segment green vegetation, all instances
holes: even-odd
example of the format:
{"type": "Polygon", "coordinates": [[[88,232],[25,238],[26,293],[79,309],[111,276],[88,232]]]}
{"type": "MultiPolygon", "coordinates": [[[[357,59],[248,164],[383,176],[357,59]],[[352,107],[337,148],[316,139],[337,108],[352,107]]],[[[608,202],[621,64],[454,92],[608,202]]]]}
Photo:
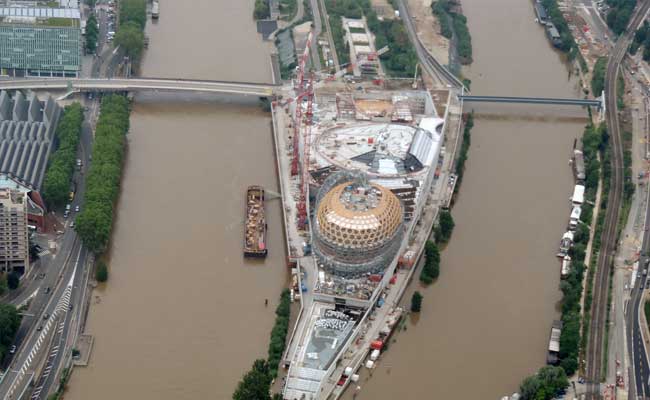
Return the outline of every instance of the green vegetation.
{"type": "Polygon", "coordinates": [[[596,62],[593,70],[591,82],[592,94],[597,97],[601,95],[601,94],[604,89],[604,81],[606,72],[607,64],[607,57],[600,57],[596,62]]]}
{"type": "Polygon", "coordinates": [[[425,247],[424,251],[425,255],[425,260],[424,265],[421,271],[420,277],[420,281],[425,284],[429,284],[439,277],[440,269],[440,255],[439,250],[436,244],[429,240],[425,243],[425,247]]]}
{"type": "Polygon", "coordinates": [[[448,0],[437,0],[431,4],[433,13],[437,16],[441,27],[441,34],[445,37],[451,39],[455,33],[456,41],[456,48],[461,64],[466,65],[471,64],[472,60],[472,50],[471,37],[467,25],[467,18],[463,15],[452,11],[452,3],[448,0]]]}
{"type": "Polygon", "coordinates": [[[285,19],[290,20],[296,15],[297,9],[297,0],[280,0],[279,9],[280,7],[280,13],[287,16],[285,19]]]}
{"type": "Polygon", "coordinates": [[[271,333],[271,338],[268,350],[268,361],[263,359],[255,360],[252,367],[239,382],[233,396],[233,400],[241,400],[282,399],[276,396],[270,397],[270,385],[273,379],[277,376],[278,368],[286,343],[286,337],[288,330],[290,315],[290,293],[288,289],[284,289],[281,294],[280,301],[276,309],[276,321],[271,333]]]}
{"type": "Polygon", "coordinates": [[[647,20],[642,23],[644,24],[635,32],[635,35],[633,41],[630,45],[629,51],[633,56],[638,51],[641,46],[643,46],[643,52],[642,57],[644,61],[650,61],[650,25],[647,20]]]}
{"type": "Polygon", "coordinates": [[[463,178],[465,167],[465,163],[467,159],[470,146],[471,142],[471,130],[474,124],[474,118],[473,113],[464,114],[463,118],[464,120],[464,125],[462,142],[460,151],[456,160],[456,164],[455,168],[457,177],[456,185],[454,190],[457,192],[459,188],[463,178]]]}
{"type": "Polygon", "coordinates": [[[67,383],[69,379],[70,375],[70,368],[64,368],[61,376],[57,390],[55,392],[48,396],[48,400],[59,400],[63,398],[63,394],[67,386],[67,383]]]}
{"type": "Polygon", "coordinates": [[[611,7],[607,14],[606,20],[607,24],[614,33],[618,35],[624,32],[629,22],[636,4],[638,0],[606,0],[607,5],[611,7]]]}
{"type": "Polygon", "coordinates": [[[71,27],[75,26],[75,20],[71,19],[72,18],[51,17],[46,20],[45,24],[46,26],[57,27],[71,27]]]}
{"type": "Polygon", "coordinates": [[[21,318],[17,310],[13,305],[7,304],[0,304],[0,358],[4,357],[9,347],[12,343],[19,326],[21,318]]]}
{"type": "Polygon", "coordinates": [[[526,378],[522,383],[520,387],[520,392],[522,400],[549,400],[554,398],[570,385],[566,374],[562,368],[550,366],[546,366],[541,368],[536,374],[526,378]]]}
{"type": "Polygon", "coordinates": [[[93,161],[88,172],[84,206],[76,220],[76,230],[84,243],[92,252],[101,253],[106,249],[111,233],[113,218],[113,207],[119,193],[121,175],[125,146],[125,136],[129,127],[129,104],[125,96],[115,95],[110,95],[103,98],[101,105],[101,112],[97,125],[92,154],[93,161]]]}
{"type": "Polygon", "coordinates": [[[88,53],[95,53],[97,46],[97,42],[99,31],[97,25],[97,20],[94,14],[91,14],[87,21],[85,33],[85,43],[86,49],[88,53]]]}
{"type": "Polygon", "coordinates": [[[453,218],[449,210],[442,210],[439,217],[439,222],[435,229],[435,234],[436,242],[440,243],[444,243],[448,242],[450,238],[455,225],[453,218]]]}
{"type": "Polygon", "coordinates": [[[644,304],[644,315],[645,313],[646,322],[650,329],[650,300],[646,300],[644,304]]]}
{"type": "Polygon", "coordinates": [[[137,65],[144,48],[144,30],[146,23],[146,0],[121,0],[120,5],[120,24],[115,35],[115,45],[123,48],[126,54],[134,65],[137,65]]]}
{"type": "Polygon", "coordinates": [[[331,30],[340,64],[349,63],[349,49],[345,40],[341,17],[354,18],[360,18],[365,15],[367,22],[368,28],[375,36],[375,46],[377,50],[385,46],[389,47],[389,51],[380,56],[387,73],[393,76],[408,77],[413,75],[417,61],[417,56],[409,40],[408,35],[402,21],[397,19],[379,20],[376,13],[372,8],[370,0],[326,0],[325,2],[330,18],[331,30]]]}
{"type": "Polygon", "coordinates": [[[411,306],[410,308],[412,312],[420,312],[421,310],[421,306],[423,298],[423,297],[419,291],[415,291],[412,296],[411,301],[411,306]]]}
{"type": "Polygon", "coordinates": [[[125,25],[130,22],[136,23],[140,28],[142,30],[144,30],[146,23],[147,18],[146,13],[146,0],[120,0],[120,4],[119,8],[120,14],[120,25],[125,25]]]}
{"type": "Polygon", "coordinates": [[[71,182],[74,171],[78,146],[84,117],[82,106],[78,103],[74,103],[65,108],[61,119],[57,128],[55,137],[57,145],[57,149],[51,156],[45,175],[43,186],[43,196],[49,206],[60,206],[64,204],[68,201],[71,182]]]}
{"type": "Polygon", "coordinates": [[[6,293],[8,289],[7,276],[7,274],[1,273],[0,274],[0,295],[2,295],[6,293]]]}
{"type": "Polygon", "coordinates": [[[19,274],[15,272],[12,272],[7,275],[7,285],[9,289],[14,290],[18,288],[20,282],[19,275],[19,274]]]}
{"type": "Polygon", "coordinates": [[[560,35],[560,43],[558,47],[561,51],[567,53],[569,61],[573,61],[577,58],[579,59],[582,70],[586,71],[586,64],[579,51],[579,49],[574,39],[567,23],[558,5],[557,0],[542,0],[543,5],[547,11],[551,21],[557,29],[560,35]]]}
{"type": "Polygon", "coordinates": [[[252,369],[246,373],[238,384],[233,396],[233,400],[257,400],[270,399],[270,385],[273,379],[268,361],[261,359],[255,360],[252,369]]]}
{"type": "Polygon", "coordinates": [[[99,282],[106,282],[108,278],[108,268],[106,263],[103,260],[99,260],[97,264],[95,274],[95,279],[99,282]]]}
{"type": "Polygon", "coordinates": [[[268,350],[268,357],[269,371],[272,378],[276,378],[279,364],[286,345],[286,336],[288,332],[290,313],[290,293],[288,289],[284,289],[281,294],[280,301],[276,309],[276,319],[275,324],[271,332],[271,338],[268,350]]]}
{"type": "Polygon", "coordinates": [[[268,0],[255,0],[254,10],[253,15],[255,19],[265,19],[270,17],[270,11],[269,4],[268,0]]]}
{"type": "Polygon", "coordinates": [[[135,22],[129,22],[120,26],[115,36],[115,44],[123,48],[127,56],[133,61],[139,61],[144,48],[144,33],[135,22]]]}

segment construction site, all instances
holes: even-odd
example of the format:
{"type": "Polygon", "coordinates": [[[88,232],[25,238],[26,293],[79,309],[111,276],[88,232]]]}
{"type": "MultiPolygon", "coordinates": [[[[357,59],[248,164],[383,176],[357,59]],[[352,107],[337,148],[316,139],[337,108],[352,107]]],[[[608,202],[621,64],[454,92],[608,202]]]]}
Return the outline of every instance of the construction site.
{"type": "Polygon", "coordinates": [[[461,108],[452,88],[426,89],[421,83],[408,80],[339,80],[302,73],[308,50],[304,52],[294,84],[273,102],[272,112],[275,144],[283,206],[287,251],[293,276],[292,300],[300,303],[300,314],[291,331],[283,361],[287,373],[282,390],[285,399],[314,399],[337,398],[350,383],[358,379],[357,371],[361,365],[372,367],[404,312],[397,304],[412,275],[440,208],[449,206],[455,179],[451,174],[453,155],[458,144],[461,108]]]}

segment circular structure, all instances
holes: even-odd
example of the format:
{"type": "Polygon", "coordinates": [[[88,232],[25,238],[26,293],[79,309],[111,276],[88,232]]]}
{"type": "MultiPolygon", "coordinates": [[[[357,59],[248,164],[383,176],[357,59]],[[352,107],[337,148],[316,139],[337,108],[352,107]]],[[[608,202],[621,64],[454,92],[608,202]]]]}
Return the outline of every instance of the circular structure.
{"type": "MultiPolygon", "coordinates": [[[[394,257],[398,249],[402,235],[403,212],[400,200],[386,188],[373,184],[369,184],[362,179],[355,179],[339,183],[321,196],[318,202],[314,225],[314,250],[324,267],[333,273],[348,277],[354,277],[369,273],[377,273],[382,271],[394,257]]],[[[325,184],[323,189],[327,189],[325,184]]]]}

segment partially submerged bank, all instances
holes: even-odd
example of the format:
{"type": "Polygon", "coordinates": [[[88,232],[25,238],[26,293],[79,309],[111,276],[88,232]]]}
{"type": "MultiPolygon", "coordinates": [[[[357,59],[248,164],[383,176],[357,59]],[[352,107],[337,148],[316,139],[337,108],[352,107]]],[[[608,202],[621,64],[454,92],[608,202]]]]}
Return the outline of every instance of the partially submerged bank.
{"type": "MultiPolygon", "coordinates": [[[[472,48],[471,37],[467,25],[467,19],[462,13],[459,2],[453,2],[449,0],[437,0],[431,4],[433,13],[437,16],[441,30],[440,34],[445,37],[451,40],[453,44],[451,50],[457,54],[457,61],[462,65],[468,65],[472,63],[472,48]]],[[[452,69],[456,69],[451,62],[452,69]]],[[[452,56],[452,61],[456,58],[452,56]]]]}

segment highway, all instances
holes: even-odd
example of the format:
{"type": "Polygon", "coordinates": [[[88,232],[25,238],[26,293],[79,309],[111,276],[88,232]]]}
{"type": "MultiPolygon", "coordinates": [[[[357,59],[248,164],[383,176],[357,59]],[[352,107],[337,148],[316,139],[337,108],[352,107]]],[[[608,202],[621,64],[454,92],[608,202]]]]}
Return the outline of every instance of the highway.
{"type": "Polygon", "coordinates": [[[25,89],[36,90],[56,90],[106,92],[157,91],[174,91],[197,92],[250,95],[257,96],[271,96],[279,86],[269,84],[196,80],[149,78],[64,78],[15,78],[0,80],[0,90],[21,90],[25,89]]]}
{"type": "Polygon", "coordinates": [[[601,238],[601,247],[598,256],[596,273],[593,290],[593,298],[591,308],[591,316],[587,349],[587,369],[586,373],[587,387],[587,399],[597,399],[601,398],[600,387],[601,378],[603,371],[603,349],[608,308],[608,293],[611,267],[616,249],[617,231],[621,199],[623,190],[623,161],[616,93],[620,65],[629,45],[631,34],[640,23],[645,15],[650,5],[650,1],[646,0],[635,11],[627,32],[619,38],[609,57],[605,79],[606,118],[608,131],[611,142],[611,153],[612,173],[604,225],[601,238]]]}

